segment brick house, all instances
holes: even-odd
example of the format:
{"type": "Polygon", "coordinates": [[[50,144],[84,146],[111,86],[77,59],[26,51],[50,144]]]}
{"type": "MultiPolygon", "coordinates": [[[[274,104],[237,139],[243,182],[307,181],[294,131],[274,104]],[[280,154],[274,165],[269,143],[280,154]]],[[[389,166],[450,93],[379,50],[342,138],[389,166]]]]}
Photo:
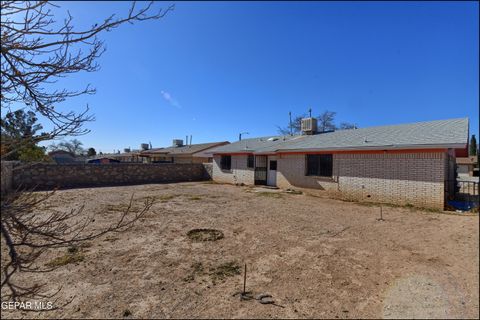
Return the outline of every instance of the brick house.
{"type": "Polygon", "coordinates": [[[457,157],[456,160],[457,168],[457,172],[459,177],[472,177],[474,174],[474,169],[479,166],[478,165],[478,156],[471,156],[467,157],[457,157]]]}
{"type": "Polygon", "coordinates": [[[184,145],[182,139],[174,139],[172,147],[160,148],[156,148],[142,151],[139,156],[145,158],[144,162],[151,163],[203,163],[212,162],[213,158],[211,154],[205,152],[213,148],[225,145],[229,143],[228,141],[217,142],[196,144],[190,144],[184,145]]]}
{"type": "Polygon", "coordinates": [[[313,118],[303,119],[302,126],[303,134],[295,136],[281,136],[247,139],[213,149],[213,181],[227,183],[242,183],[248,185],[267,185],[282,188],[304,188],[313,189],[352,200],[378,202],[443,209],[446,197],[453,188],[455,176],[455,151],[467,149],[469,126],[467,118],[345,130],[323,133],[316,133],[316,120],[313,118]]]}

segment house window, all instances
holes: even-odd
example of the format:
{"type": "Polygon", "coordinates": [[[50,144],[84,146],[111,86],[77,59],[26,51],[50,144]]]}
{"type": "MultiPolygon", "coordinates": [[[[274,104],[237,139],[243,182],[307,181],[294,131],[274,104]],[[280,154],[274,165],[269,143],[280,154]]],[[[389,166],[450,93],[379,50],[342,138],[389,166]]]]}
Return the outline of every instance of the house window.
{"type": "Polygon", "coordinates": [[[332,175],[333,162],[333,158],[332,154],[322,154],[318,155],[306,155],[306,175],[311,176],[331,177],[332,175]]]}
{"type": "Polygon", "coordinates": [[[247,167],[250,168],[254,168],[254,156],[252,155],[248,155],[247,163],[247,167]]]}
{"type": "Polygon", "coordinates": [[[221,169],[224,170],[231,170],[231,156],[229,155],[225,155],[227,156],[221,156],[221,169]]]}
{"type": "Polygon", "coordinates": [[[268,170],[277,170],[277,161],[275,160],[271,160],[270,163],[270,169],[268,170]]]}

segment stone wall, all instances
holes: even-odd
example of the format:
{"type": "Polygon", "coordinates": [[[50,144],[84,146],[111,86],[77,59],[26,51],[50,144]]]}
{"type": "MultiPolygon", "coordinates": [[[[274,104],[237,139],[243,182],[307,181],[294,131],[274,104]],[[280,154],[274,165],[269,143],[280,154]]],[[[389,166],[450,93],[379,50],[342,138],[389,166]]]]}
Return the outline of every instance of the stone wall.
{"type": "Polygon", "coordinates": [[[208,180],[212,180],[213,174],[213,163],[203,163],[203,165],[205,169],[205,179],[208,180]]]}
{"type": "Polygon", "coordinates": [[[16,161],[1,161],[1,194],[7,193],[12,189],[13,185],[13,169],[15,162],[16,161]]]}
{"type": "Polygon", "coordinates": [[[14,169],[13,176],[13,187],[35,188],[39,190],[55,188],[91,187],[154,183],[179,182],[209,180],[204,164],[155,164],[133,163],[112,163],[110,164],[35,164],[18,170],[14,169]]]}

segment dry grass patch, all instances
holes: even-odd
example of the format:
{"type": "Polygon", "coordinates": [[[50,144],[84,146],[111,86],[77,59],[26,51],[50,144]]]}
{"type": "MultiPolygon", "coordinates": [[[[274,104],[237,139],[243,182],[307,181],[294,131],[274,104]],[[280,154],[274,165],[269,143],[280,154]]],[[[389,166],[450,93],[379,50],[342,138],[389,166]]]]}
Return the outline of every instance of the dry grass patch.
{"type": "Polygon", "coordinates": [[[212,241],[216,241],[221,239],[225,237],[222,231],[214,229],[193,229],[188,232],[187,235],[189,239],[195,242],[212,241]]]}
{"type": "Polygon", "coordinates": [[[165,203],[169,201],[178,197],[178,195],[170,194],[165,194],[167,195],[162,195],[158,197],[158,200],[163,203],[165,203]]]}
{"type": "Polygon", "coordinates": [[[193,282],[197,276],[198,277],[208,276],[214,285],[217,281],[224,281],[227,277],[232,277],[241,273],[241,266],[235,261],[231,261],[224,263],[217,266],[212,266],[208,268],[208,273],[201,262],[197,262],[191,265],[191,270],[190,274],[186,276],[183,280],[186,282],[193,282]]]}
{"type": "Polygon", "coordinates": [[[105,211],[110,212],[124,212],[128,210],[130,211],[128,212],[137,213],[139,212],[143,209],[135,205],[134,203],[132,203],[131,207],[129,203],[122,203],[120,204],[110,204],[105,206],[105,211]]]}
{"type": "Polygon", "coordinates": [[[66,265],[72,263],[77,263],[83,261],[84,261],[85,257],[82,253],[76,251],[72,253],[73,252],[69,252],[62,256],[56,258],[45,264],[48,267],[58,267],[66,265]]]}
{"type": "Polygon", "coordinates": [[[223,280],[228,277],[233,277],[231,276],[239,275],[241,272],[241,267],[237,262],[233,261],[231,261],[210,269],[210,277],[211,275],[213,281],[218,280],[223,280]]]}
{"type": "Polygon", "coordinates": [[[260,196],[272,198],[281,198],[283,197],[282,194],[275,192],[268,192],[264,191],[266,192],[256,192],[254,193],[258,196],[260,196]]]}

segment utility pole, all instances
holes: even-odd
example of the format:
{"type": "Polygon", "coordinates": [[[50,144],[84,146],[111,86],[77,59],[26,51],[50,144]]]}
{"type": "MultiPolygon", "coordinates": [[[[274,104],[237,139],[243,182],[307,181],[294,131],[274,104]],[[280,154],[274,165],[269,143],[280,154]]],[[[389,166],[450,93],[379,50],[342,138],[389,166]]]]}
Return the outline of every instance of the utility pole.
{"type": "Polygon", "coordinates": [[[290,133],[291,137],[293,134],[292,129],[293,131],[292,125],[292,121],[291,112],[289,112],[289,123],[290,133]]]}
{"type": "Polygon", "coordinates": [[[243,133],[239,133],[239,141],[243,140],[242,139],[242,135],[245,134],[250,134],[247,132],[241,132],[243,133]]]}

